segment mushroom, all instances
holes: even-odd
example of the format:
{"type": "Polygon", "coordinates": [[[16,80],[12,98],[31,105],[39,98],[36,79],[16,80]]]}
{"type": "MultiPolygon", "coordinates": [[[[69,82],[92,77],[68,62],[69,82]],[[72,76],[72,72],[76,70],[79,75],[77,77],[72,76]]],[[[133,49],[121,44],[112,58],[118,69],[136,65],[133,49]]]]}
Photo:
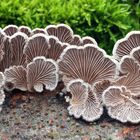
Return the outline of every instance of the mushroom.
{"type": "Polygon", "coordinates": [[[45,89],[50,90],[54,90],[56,88],[58,81],[58,67],[56,63],[56,62],[51,59],[46,59],[46,58],[42,56],[43,57],[37,57],[33,59],[33,62],[30,62],[27,66],[27,86],[29,91],[33,91],[34,90],[38,92],[42,92],[43,90],[43,86],[45,86],[45,89]]]}
{"type": "Polygon", "coordinates": [[[27,26],[20,26],[18,30],[21,32],[25,33],[29,38],[32,34],[32,30],[27,26]]]}
{"type": "Polygon", "coordinates": [[[50,47],[48,53],[49,51],[48,56],[48,58],[50,58],[56,61],[57,61],[63,51],[67,46],[69,44],[63,43],[61,43],[58,39],[57,37],[53,36],[49,36],[49,41],[50,47]]]}
{"type": "MultiPolygon", "coordinates": [[[[59,64],[60,72],[63,76],[63,80],[66,85],[70,85],[68,83],[72,80],[78,79],[82,79],[83,81],[89,85],[88,96],[88,97],[85,102],[85,108],[81,116],[87,121],[93,121],[97,119],[101,116],[103,112],[103,108],[101,102],[101,96],[103,92],[109,85],[109,83],[106,83],[105,80],[110,80],[108,81],[114,80],[114,78],[116,74],[116,67],[117,63],[108,56],[107,55],[104,51],[97,46],[92,44],[87,44],[85,45],[80,47],[74,46],[70,46],[65,49],[64,50],[60,57],[59,64]],[[97,85],[98,82],[103,82],[104,80],[104,83],[100,83],[102,86],[97,85]]],[[[72,107],[72,102],[71,105],[72,107]]]]}
{"type": "Polygon", "coordinates": [[[5,77],[5,86],[4,86],[7,91],[10,91],[16,88],[17,89],[21,89],[19,90],[26,91],[27,89],[27,81],[26,74],[27,76],[26,68],[25,68],[22,66],[11,66],[10,68],[6,69],[4,73],[5,77]]]}
{"type": "Polygon", "coordinates": [[[43,33],[41,34],[46,34],[47,36],[47,33],[44,29],[40,28],[36,28],[32,30],[32,33],[34,34],[43,33]]]}
{"type": "Polygon", "coordinates": [[[47,57],[48,53],[48,49],[50,48],[49,41],[48,37],[46,35],[42,34],[36,34],[34,35],[28,39],[28,40],[26,44],[24,49],[24,53],[26,56],[27,63],[30,63],[33,59],[34,58],[38,56],[42,56],[47,57]]]}
{"type": "Polygon", "coordinates": [[[128,55],[129,55],[133,48],[135,48],[139,46],[140,46],[140,31],[132,31],[128,33],[125,38],[121,39],[116,42],[114,47],[113,50],[113,55],[115,59],[120,60],[123,56],[128,55]]]}
{"type": "Polygon", "coordinates": [[[105,80],[113,80],[116,73],[116,61],[112,60],[109,56],[106,55],[105,51],[104,51],[97,46],[96,45],[88,44],[80,47],[74,46],[70,46],[65,49],[64,50],[60,57],[59,64],[60,69],[60,73],[64,75],[66,77],[75,79],[79,78],[92,85],[96,83],[97,82],[105,80]]]}
{"type": "Polygon", "coordinates": [[[1,61],[0,62],[0,71],[4,72],[5,69],[10,67],[12,63],[12,58],[11,47],[10,38],[7,36],[5,36],[3,42],[3,49],[2,47],[3,53],[3,57],[1,61]]]}
{"type": "Polygon", "coordinates": [[[26,58],[24,53],[23,55],[23,51],[26,43],[28,39],[28,36],[26,34],[19,32],[15,33],[12,37],[11,35],[10,41],[11,45],[12,61],[12,65],[25,65],[26,61],[26,58]]]}
{"type": "Polygon", "coordinates": [[[108,113],[111,117],[116,119],[122,122],[128,122],[136,123],[140,122],[140,103],[137,102],[133,97],[131,93],[131,91],[127,90],[127,87],[123,86],[111,86],[105,90],[103,94],[103,101],[106,106],[107,106],[108,112],[108,113]]]}
{"type": "Polygon", "coordinates": [[[71,28],[67,25],[63,24],[59,24],[57,25],[50,25],[46,27],[46,32],[47,30],[48,35],[52,35],[56,37],[63,43],[71,43],[73,39],[73,32],[71,28]]]}
{"type": "Polygon", "coordinates": [[[75,79],[77,80],[72,80],[68,83],[67,87],[67,91],[71,93],[72,97],[72,99],[70,101],[70,106],[68,107],[69,113],[70,115],[74,115],[75,118],[80,118],[82,114],[84,111],[85,107],[85,103],[88,97],[88,87],[89,89],[87,82],[86,84],[83,80],[79,79],[75,79]]]}
{"type": "Polygon", "coordinates": [[[17,32],[18,32],[18,27],[15,25],[9,25],[4,28],[3,29],[3,30],[7,36],[11,36],[17,32]]]}
{"type": "Polygon", "coordinates": [[[93,38],[88,36],[84,37],[81,38],[79,35],[74,35],[73,41],[69,44],[73,45],[82,46],[88,44],[93,44],[97,45],[97,41],[96,43],[95,39],[93,39],[93,38]]]}

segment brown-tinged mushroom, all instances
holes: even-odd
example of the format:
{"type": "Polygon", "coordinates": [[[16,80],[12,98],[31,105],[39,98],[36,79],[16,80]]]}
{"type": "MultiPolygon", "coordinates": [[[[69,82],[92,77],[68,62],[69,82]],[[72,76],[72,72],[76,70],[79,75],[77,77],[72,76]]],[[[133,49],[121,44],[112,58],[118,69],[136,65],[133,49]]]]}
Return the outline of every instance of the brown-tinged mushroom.
{"type": "Polygon", "coordinates": [[[45,86],[45,89],[50,90],[54,90],[56,88],[58,81],[58,67],[56,63],[56,62],[51,59],[46,59],[46,58],[42,56],[43,57],[37,57],[33,59],[33,62],[30,62],[27,66],[27,83],[28,89],[29,91],[33,91],[34,90],[38,92],[42,92],[43,90],[43,86],[45,86]]]}
{"type": "Polygon", "coordinates": [[[9,25],[4,28],[3,29],[3,30],[7,36],[11,36],[17,32],[18,32],[18,27],[15,25],[9,25]]]}
{"type": "Polygon", "coordinates": [[[110,86],[109,88],[104,91],[103,96],[103,101],[106,106],[108,110],[108,113],[111,117],[116,119],[122,122],[128,122],[136,123],[140,122],[140,103],[137,102],[133,97],[131,93],[131,91],[127,90],[127,87],[121,86],[110,86]]]}
{"type": "Polygon", "coordinates": [[[32,34],[32,30],[27,26],[20,26],[18,30],[21,32],[25,33],[29,38],[32,34]]]}
{"type": "Polygon", "coordinates": [[[12,61],[12,65],[27,65],[25,64],[26,62],[26,57],[24,53],[23,52],[25,45],[28,39],[28,36],[26,34],[19,32],[15,33],[12,37],[11,35],[10,41],[11,45],[12,61]]]}
{"type": "Polygon", "coordinates": [[[74,35],[73,41],[69,44],[73,45],[82,46],[88,44],[93,44],[97,45],[97,43],[94,38],[88,36],[84,37],[81,38],[79,35],[74,35]]]}
{"type": "Polygon", "coordinates": [[[11,66],[10,68],[6,69],[4,73],[5,77],[5,86],[4,86],[7,91],[10,91],[16,88],[17,89],[21,89],[19,90],[26,91],[27,89],[27,81],[26,74],[27,76],[26,68],[25,68],[22,66],[11,66]]]}
{"type": "Polygon", "coordinates": [[[48,35],[52,35],[56,37],[63,43],[71,43],[73,39],[73,32],[71,28],[67,25],[63,24],[59,24],[57,25],[50,25],[46,27],[46,32],[47,30],[48,35]]]}
{"type": "Polygon", "coordinates": [[[132,50],[133,49],[139,46],[140,46],[140,31],[132,31],[128,33],[125,38],[121,39],[116,42],[114,47],[113,50],[113,55],[115,59],[120,60],[123,56],[128,55],[129,55],[132,50]]]}
{"type": "Polygon", "coordinates": [[[34,34],[32,35],[40,33],[48,35],[47,34],[47,33],[44,29],[40,28],[36,28],[32,30],[32,34],[34,34]]]}
{"type": "Polygon", "coordinates": [[[34,35],[28,39],[28,40],[26,44],[24,49],[24,53],[26,56],[27,63],[33,62],[32,61],[33,59],[38,56],[42,56],[47,57],[48,53],[48,49],[50,48],[49,41],[48,37],[46,35],[42,34],[36,34],[34,35]]]}

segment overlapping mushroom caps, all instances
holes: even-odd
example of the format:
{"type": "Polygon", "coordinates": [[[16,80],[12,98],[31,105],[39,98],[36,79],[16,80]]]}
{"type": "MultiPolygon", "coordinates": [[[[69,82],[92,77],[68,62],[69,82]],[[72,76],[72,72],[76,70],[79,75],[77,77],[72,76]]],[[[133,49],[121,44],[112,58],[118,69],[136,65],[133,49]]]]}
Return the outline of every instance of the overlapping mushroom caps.
{"type": "MultiPolygon", "coordinates": [[[[72,104],[74,102],[70,102],[69,112],[77,118],[82,116],[83,118],[84,119],[88,121],[92,121],[99,118],[103,112],[102,104],[100,103],[101,99],[99,99],[101,96],[96,95],[101,92],[100,86],[97,87],[96,83],[102,82],[105,80],[113,80],[115,76],[116,72],[116,61],[113,60],[101,49],[98,46],[90,44],[88,44],[80,47],[74,46],[70,46],[65,49],[60,57],[59,64],[60,72],[63,76],[63,80],[64,82],[68,87],[68,88],[72,95],[76,95],[80,94],[80,89],[79,88],[83,88],[83,83],[82,81],[79,85],[79,81],[75,81],[73,80],[79,79],[81,79],[88,85],[88,97],[83,100],[82,105],[80,100],[78,107],[72,104]],[[81,110],[81,106],[85,106],[83,107],[82,108],[81,114],[78,113],[79,109],[81,110]],[[74,90],[74,88],[78,88],[79,90],[74,90]],[[78,87],[74,86],[76,85],[80,86],[78,87]],[[72,82],[70,81],[72,80],[74,81],[72,82]]],[[[73,96],[71,100],[76,100],[77,97],[73,96]]],[[[109,84],[105,85],[104,89],[105,89],[111,84],[107,83],[109,84]]],[[[87,90],[85,93],[82,94],[87,94],[87,90]]]]}
{"type": "Polygon", "coordinates": [[[128,33],[125,38],[118,40],[115,45],[113,49],[113,55],[115,59],[120,60],[123,56],[128,55],[129,55],[132,50],[133,49],[139,46],[140,46],[140,31],[132,31],[128,33]]]}
{"type": "Polygon", "coordinates": [[[108,114],[113,118],[117,119],[122,122],[128,122],[136,123],[140,122],[140,60],[140,47],[138,47],[138,46],[140,42],[140,34],[137,34],[140,32],[134,32],[134,36],[131,31],[131,33],[127,35],[131,35],[128,39],[121,43],[124,44],[120,47],[118,47],[118,55],[120,59],[119,68],[119,70],[121,74],[114,82],[113,85],[112,85],[105,90],[103,96],[103,101],[106,106],[108,110],[108,114]],[[128,48],[128,49],[125,54],[124,51],[127,46],[128,48]]]}

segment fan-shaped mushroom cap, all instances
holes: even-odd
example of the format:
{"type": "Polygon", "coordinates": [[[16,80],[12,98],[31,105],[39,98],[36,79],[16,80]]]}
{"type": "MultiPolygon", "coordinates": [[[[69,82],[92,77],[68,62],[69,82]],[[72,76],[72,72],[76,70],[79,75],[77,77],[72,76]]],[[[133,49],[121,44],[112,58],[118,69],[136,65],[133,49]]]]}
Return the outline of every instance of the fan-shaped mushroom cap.
{"type": "Polygon", "coordinates": [[[71,46],[73,47],[68,47],[65,49],[64,50],[60,57],[59,63],[60,71],[62,74],[69,78],[78,79],[78,78],[92,85],[93,84],[100,81],[105,80],[113,80],[116,73],[116,62],[114,61],[109,57],[106,54],[103,50],[99,48],[95,45],[89,44],[86,45],[81,47],[71,46]]]}
{"type": "Polygon", "coordinates": [[[102,103],[102,95],[104,91],[105,90],[110,86],[112,85],[111,81],[107,80],[103,80],[103,81],[95,83],[92,88],[93,91],[96,95],[100,103],[102,103]]]}
{"type": "Polygon", "coordinates": [[[3,29],[4,33],[5,32],[7,36],[11,36],[17,32],[18,32],[18,27],[15,25],[9,25],[4,28],[3,29]]]}
{"type": "Polygon", "coordinates": [[[129,121],[133,123],[137,123],[140,122],[140,104],[139,104],[132,98],[131,93],[130,91],[125,88],[127,87],[122,87],[112,86],[110,87],[104,91],[103,95],[103,99],[104,103],[107,107],[108,111],[108,113],[111,117],[116,119],[122,122],[126,122],[129,121]]]}
{"type": "Polygon", "coordinates": [[[44,57],[37,57],[33,59],[33,62],[30,62],[27,66],[27,76],[28,90],[31,91],[34,89],[35,90],[38,92],[42,92],[43,90],[43,84],[47,90],[52,90],[56,88],[58,81],[58,67],[55,61],[51,60],[52,59],[47,59],[44,57]]]}
{"type": "Polygon", "coordinates": [[[0,63],[0,71],[4,72],[5,69],[10,67],[12,63],[12,58],[11,47],[10,38],[8,37],[4,37],[3,47],[3,51],[4,53],[3,58],[0,63]]]}
{"type": "Polygon", "coordinates": [[[26,69],[22,66],[13,66],[5,70],[4,74],[5,76],[5,89],[9,91],[10,91],[16,88],[22,90],[22,91],[26,91],[27,89],[27,84],[26,73],[26,69]]]}
{"type": "Polygon", "coordinates": [[[52,35],[57,37],[61,42],[66,43],[71,43],[73,39],[73,32],[71,28],[67,25],[63,24],[57,24],[59,25],[54,26],[56,25],[50,25],[46,27],[46,32],[47,30],[48,35],[52,35]]]}
{"type": "Polygon", "coordinates": [[[127,73],[127,75],[122,76],[118,78],[115,82],[115,85],[122,86],[122,85],[127,87],[128,90],[130,90],[132,95],[136,96],[140,95],[140,65],[135,61],[133,57],[128,56],[124,56],[121,61],[120,64],[120,71],[124,73],[127,73]]]}
{"type": "Polygon", "coordinates": [[[15,33],[12,37],[11,35],[10,41],[11,45],[12,61],[12,65],[25,65],[25,63],[26,59],[24,54],[23,53],[24,48],[27,41],[28,37],[26,34],[19,32],[15,33]]]}
{"type": "Polygon", "coordinates": [[[48,58],[50,58],[56,61],[57,61],[61,54],[68,44],[64,43],[62,43],[58,40],[59,39],[54,36],[50,36],[49,39],[50,48],[48,52],[50,52],[48,54],[48,58]]]}
{"type": "Polygon", "coordinates": [[[98,99],[95,93],[91,90],[90,90],[88,94],[88,97],[85,103],[85,108],[83,113],[82,114],[83,119],[85,119],[85,120],[90,122],[96,120],[100,118],[100,117],[103,113],[103,108],[98,99]]]}
{"type": "Polygon", "coordinates": [[[75,118],[80,118],[85,108],[85,103],[88,97],[88,84],[84,83],[84,81],[79,79],[75,79],[77,80],[73,80],[68,83],[67,87],[67,91],[71,93],[72,95],[72,99],[70,101],[70,106],[68,107],[69,113],[70,115],[74,115],[75,118]]]}
{"type": "Polygon", "coordinates": [[[5,95],[3,91],[4,90],[0,90],[0,112],[2,110],[1,106],[3,103],[5,99],[5,95]]]}
{"type": "Polygon", "coordinates": [[[31,31],[33,32],[31,33],[36,34],[40,33],[48,35],[46,31],[44,29],[40,28],[36,28],[31,31]]]}
{"type": "Polygon", "coordinates": [[[130,54],[138,63],[140,66],[140,46],[138,47],[133,49],[130,54]]]}
{"type": "Polygon", "coordinates": [[[70,101],[70,106],[68,107],[69,113],[70,115],[74,115],[74,117],[78,118],[83,117],[84,120],[89,121],[93,121],[97,119],[101,116],[103,112],[103,108],[98,99],[91,89],[90,85],[86,83],[82,80],[78,79],[70,81],[67,85],[67,91],[69,91],[72,95],[72,99],[70,101]]]}
{"type": "Polygon", "coordinates": [[[73,41],[69,44],[73,45],[82,46],[88,44],[93,44],[97,45],[97,42],[95,41],[96,40],[91,37],[87,36],[82,38],[78,35],[74,35],[73,41]]]}
{"type": "Polygon", "coordinates": [[[140,31],[134,31],[130,32],[127,34],[125,38],[118,40],[115,45],[113,51],[113,55],[115,58],[115,59],[119,60],[125,55],[129,55],[133,48],[135,48],[139,46],[140,46],[140,31]]]}
{"type": "Polygon", "coordinates": [[[32,30],[27,26],[20,26],[18,30],[21,32],[25,33],[28,37],[32,35],[32,30]]]}
{"type": "Polygon", "coordinates": [[[50,48],[49,43],[49,41],[46,35],[42,34],[36,34],[31,37],[29,39],[26,45],[25,44],[24,52],[26,56],[27,62],[28,63],[32,61],[33,59],[34,58],[38,56],[42,56],[47,57],[48,53],[48,49],[50,48]]]}

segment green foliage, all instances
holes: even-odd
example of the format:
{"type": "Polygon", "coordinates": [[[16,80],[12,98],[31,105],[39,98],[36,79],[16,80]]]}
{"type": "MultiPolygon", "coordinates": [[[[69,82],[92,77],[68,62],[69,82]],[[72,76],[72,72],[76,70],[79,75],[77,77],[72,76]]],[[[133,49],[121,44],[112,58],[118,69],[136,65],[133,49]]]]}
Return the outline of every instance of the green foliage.
{"type": "Polygon", "coordinates": [[[0,26],[3,27],[10,24],[21,25],[26,25],[32,28],[39,27],[43,28],[50,24],[66,23],[71,26],[75,33],[84,36],[86,35],[94,37],[97,41],[100,47],[104,48],[108,53],[111,53],[114,43],[118,39],[124,36],[128,32],[132,30],[139,30],[140,2],[136,0],[132,2],[128,0],[75,0],[0,0],[0,26]]]}

